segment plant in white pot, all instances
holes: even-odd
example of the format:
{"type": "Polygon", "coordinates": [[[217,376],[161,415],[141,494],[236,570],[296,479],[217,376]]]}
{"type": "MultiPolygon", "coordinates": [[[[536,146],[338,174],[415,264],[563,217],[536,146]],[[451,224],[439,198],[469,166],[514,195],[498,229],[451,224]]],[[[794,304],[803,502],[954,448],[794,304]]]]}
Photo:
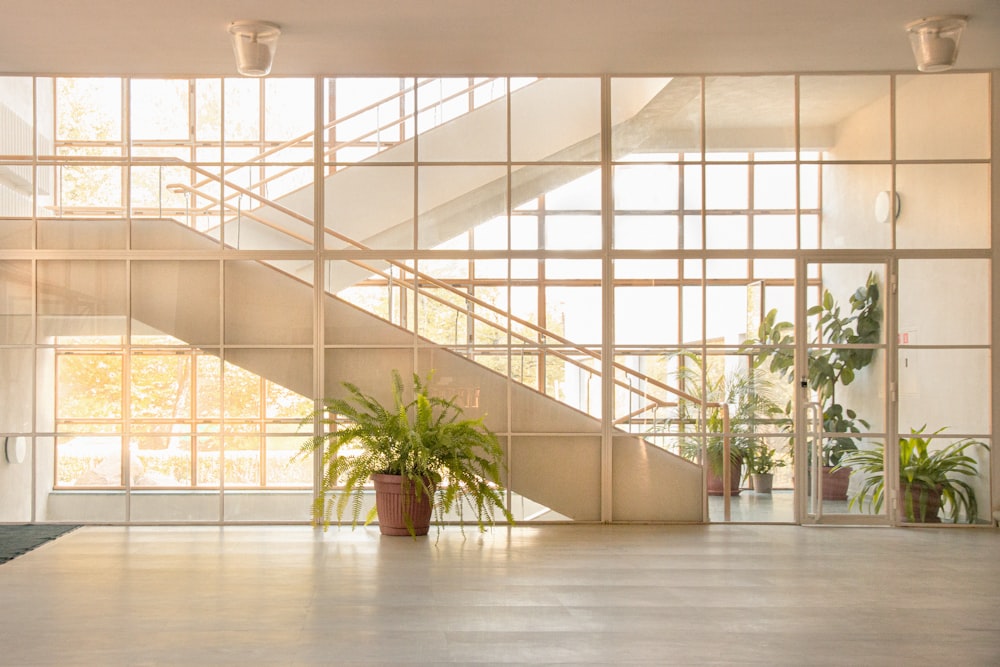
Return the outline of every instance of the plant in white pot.
{"type": "Polygon", "coordinates": [[[313,521],[328,526],[334,514],[340,522],[349,506],[354,526],[359,522],[368,479],[375,483],[376,505],[365,516],[366,526],[378,517],[382,535],[427,535],[432,514],[439,522],[453,510],[461,523],[467,510],[473,511],[480,531],[493,524],[497,511],[510,523],[514,521],[506,506],[502,481],[503,451],[495,435],[478,419],[462,418],[463,411],[455,400],[430,395],[430,376],[425,380],[413,374],[413,398],[407,401],[400,372],[392,371],[392,405],[386,406],[348,381],[342,384],[349,394],[344,398],[323,399],[322,405],[308,420],[318,417],[325,430],[304,443],[302,452],[321,452],[323,476],[312,510],[313,521]]]}
{"type": "Polygon", "coordinates": [[[786,465],[785,459],[778,458],[776,450],[763,443],[758,443],[752,448],[747,461],[752,483],[753,490],[757,493],[766,494],[772,494],[774,474],[775,469],[786,465]]]}

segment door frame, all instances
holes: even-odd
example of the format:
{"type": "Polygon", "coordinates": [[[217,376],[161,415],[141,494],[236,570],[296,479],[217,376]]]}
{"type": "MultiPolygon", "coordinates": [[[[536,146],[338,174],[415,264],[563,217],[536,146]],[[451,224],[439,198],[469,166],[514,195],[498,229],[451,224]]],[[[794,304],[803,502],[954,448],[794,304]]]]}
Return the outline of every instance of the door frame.
{"type": "MultiPolygon", "coordinates": [[[[795,485],[794,520],[801,525],[899,525],[896,513],[896,497],[898,492],[897,379],[897,263],[891,255],[883,251],[845,251],[828,253],[807,253],[796,259],[795,280],[795,360],[794,413],[795,417],[794,466],[795,479],[806,481],[795,485]],[[809,492],[815,486],[809,474],[810,464],[809,439],[817,424],[817,404],[810,402],[807,372],[802,372],[808,361],[809,339],[797,332],[806,332],[809,289],[809,265],[858,264],[881,265],[885,274],[882,287],[883,327],[882,347],[884,362],[882,373],[883,415],[884,430],[873,435],[884,442],[885,474],[890,482],[886,483],[883,510],[881,514],[852,513],[827,513],[823,511],[823,499],[809,492]]],[[[821,487],[821,478],[817,478],[816,491],[821,487]]],[[[819,416],[818,421],[820,431],[823,422],[819,416]]]]}

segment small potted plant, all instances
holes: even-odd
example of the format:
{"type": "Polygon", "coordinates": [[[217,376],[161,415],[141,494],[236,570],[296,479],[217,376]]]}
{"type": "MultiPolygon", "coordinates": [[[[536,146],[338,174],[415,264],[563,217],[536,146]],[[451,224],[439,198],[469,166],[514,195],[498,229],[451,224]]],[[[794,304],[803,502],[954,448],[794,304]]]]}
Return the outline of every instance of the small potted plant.
{"type": "MultiPolygon", "coordinates": [[[[912,430],[909,437],[901,437],[899,441],[900,456],[898,509],[900,518],[912,523],[940,523],[942,510],[951,522],[958,523],[963,512],[968,523],[976,522],[978,515],[978,505],[975,491],[968,480],[977,476],[977,461],[966,453],[968,449],[976,447],[989,449],[986,444],[969,438],[961,439],[935,451],[930,451],[931,438],[923,436],[926,426],[912,430]]],[[[876,513],[880,511],[885,499],[884,448],[883,443],[876,443],[872,449],[863,449],[847,453],[842,457],[840,465],[867,475],[856,494],[851,499],[850,506],[868,504],[869,511],[876,513]]],[[[946,430],[942,427],[932,434],[937,435],[946,430]]]]}
{"type": "Polygon", "coordinates": [[[786,461],[777,457],[776,450],[763,443],[759,443],[751,448],[747,462],[753,490],[757,493],[768,494],[772,493],[774,473],[774,469],[786,466],[786,461]]]}
{"type": "Polygon", "coordinates": [[[679,400],[678,418],[683,422],[691,422],[697,429],[700,425],[705,431],[705,438],[686,436],[681,437],[681,454],[692,460],[698,460],[704,441],[707,458],[707,495],[720,496],[724,494],[724,462],[725,440],[729,438],[730,460],[730,495],[738,495],[741,491],[741,481],[749,474],[743,466],[752,458],[760,433],[782,424],[781,411],[774,399],[776,388],[764,374],[754,369],[743,369],[727,373],[710,362],[708,367],[704,367],[705,362],[697,355],[685,353],[680,356],[681,365],[676,375],[690,394],[705,398],[704,422],[701,421],[702,406],[690,400],[679,400]],[[705,391],[700,390],[704,381],[705,391]]]}
{"type": "Polygon", "coordinates": [[[465,419],[455,400],[430,395],[430,376],[425,380],[414,374],[412,400],[405,400],[403,381],[398,371],[392,371],[392,405],[385,406],[350,382],[343,383],[348,397],[327,399],[308,420],[311,424],[317,415],[325,431],[307,440],[300,453],[321,452],[323,476],[312,510],[313,521],[328,526],[334,513],[339,522],[350,505],[353,526],[358,524],[368,479],[375,483],[376,505],[365,515],[366,526],[377,517],[382,535],[427,535],[432,515],[440,522],[446,513],[456,511],[461,522],[465,510],[473,510],[480,531],[493,524],[496,511],[512,524],[513,519],[506,507],[502,481],[503,451],[495,435],[478,419],[465,419]]]}

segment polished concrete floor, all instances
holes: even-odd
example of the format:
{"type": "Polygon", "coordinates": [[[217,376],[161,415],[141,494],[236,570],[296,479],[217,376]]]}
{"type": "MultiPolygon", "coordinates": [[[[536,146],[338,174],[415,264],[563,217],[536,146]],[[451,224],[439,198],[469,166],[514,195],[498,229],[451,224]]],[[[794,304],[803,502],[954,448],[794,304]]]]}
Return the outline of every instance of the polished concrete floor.
{"type": "Polygon", "coordinates": [[[375,529],[315,531],[306,527],[85,527],[0,566],[0,665],[347,665],[534,664],[1000,665],[1000,531],[993,529],[911,529],[726,525],[703,526],[549,526],[506,527],[484,535],[446,527],[437,539],[381,538],[375,529]]]}

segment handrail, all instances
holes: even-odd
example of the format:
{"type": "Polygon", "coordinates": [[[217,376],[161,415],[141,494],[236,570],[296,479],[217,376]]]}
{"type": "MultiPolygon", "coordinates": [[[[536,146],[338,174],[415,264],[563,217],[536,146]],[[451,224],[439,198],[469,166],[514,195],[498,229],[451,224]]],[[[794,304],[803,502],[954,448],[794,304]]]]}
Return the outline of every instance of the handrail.
{"type": "MultiPolygon", "coordinates": [[[[373,136],[380,137],[383,132],[396,126],[402,126],[408,121],[431,109],[463,96],[475,93],[478,88],[495,83],[499,77],[490,77],[477,82],[422,107],[417,107],[411,112],[384,124],[379,124],[375,129],[348,140],[337,142],[324,151],[324,158],[341,150],[362,144],[364,140],[373,136]]],[[[342,124],[352,120],[412,93],[417,92],[420,87],[436,79],[417,79],[415,84],[400,90],[367,106],[345,115],[336,117],[320,129],[324,134],[342,124]]],[[[222,174],[227,175],[243,169],[261,164],[265,158],[298,145],[309,145],[308,139],[316,140],[316,131],[312,131],[285,141],[256,155],[252,158],[223,170],[222,174]]],[[[259,181],[255,187],[261,187],[292,172],[294,168],[288,168],[269,175],[259,181]]],[[[208,184],[210,180],[203,180],[192,184],[193,188],[198,189],[208,184]]],[[[419,133],[419,128],[415,128],[415,133],[419,133]]]]}
{"type": "Polygon", "coordinates": [[[822,499],[823,485],[823,476],[821,466],[822,434],[822,416],[823,412],[821,403],[815,402],[808,402],[805,406],[808,427],[807,436],[811,436],[812,442],[811,462],[812,466],[812,502],[811,513],[818,520],[822,517],[823,505],[822,499]]]}
{"type": "MultiPolygon", "coordinates": [[[[578,355],[600,362],[602,357],[599,351],[579,345],[562,336],[526,320],[396,260],[382,260],[400,271],[398,279],[361,260],[350,260],[353,264],[414,292],[500,330],[513,339],[525,343],[536,344],[534,340],[514,330],[514,324],[535,334],[547,354],[585,370],[592,375],[601,376],[600,370],[587,366],[563,351],[550,348],[552,341],[578,355]],[[461,298],[467,305],[463,308],[425,289],[420,285],[429,285],[461,298]],[[479,313],[474,307],[499,316],[505,322],[502,326],[479,313]],[[408,274],[412,276],[412,280],[401,279],[408,274]]],[[[311,243],[313,239],[293,232],[249,211],[243,211],[229,203],[230,199],[243,195],[311,228],[315,227],[314,221],[256,192],[268,183],[289,173],[293,169],[287,169],[268,176],[249,188],[231,182],[228,175],[261,164],[264,159],[288,148],[306,143],[310,137],[316,138],[315,130],[277,145],[219,173],[214,173],[178,158],[157,158],[158,163],[184,166],[203,177],[194,183],[171,183],[166,186],[176,192],[184,192],[204,198],[210,205],[193,209],[193,213],[210,211],[216,205],[224,211],[234,211],[299,241],[311,243]],[[206,194],[202,189],[213,181],[232,193],[217,197],[206,194]]],[[[650,410],[677,405],[676,400],[687,400],[704,407],[722,407],[727,411],[726,406],[706,403],[696,396],[646,375],[617,361],[612,361],[613,384],[636,394],[636,389],[616,376],[620,372],[676,398],[672,401],[642,393],[647,405],[642,410],[629,414],[627,420],[650,410]]],[[[324,155],[355,145],[374,135],[379,136],[385,130],[404,123],[433,108],[495,82],[497,78],[487,78],[403,115],[349,140],[335,143],[324,155]]],[[[434,79],[424,79],[387,97],[323,125],[322,133],[413,92],[434,79]]],[[[325,233],[357,250],[372,250],[367,245],[327,227],[325,233]]],[[[730,444],[727,427],[724,436],[725,444],[730,444]]]]}

